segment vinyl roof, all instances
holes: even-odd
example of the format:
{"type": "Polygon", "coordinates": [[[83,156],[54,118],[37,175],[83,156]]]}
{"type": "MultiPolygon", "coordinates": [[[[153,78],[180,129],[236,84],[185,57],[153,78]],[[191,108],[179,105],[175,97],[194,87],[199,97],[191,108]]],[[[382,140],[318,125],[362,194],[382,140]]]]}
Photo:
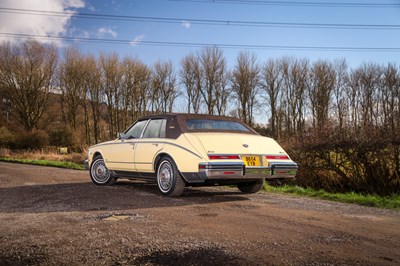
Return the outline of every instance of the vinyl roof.
{"type": "MultiPolygon", "coordinates": [[[[138,119],[138,121],[142,120],[151,119],[163,119],[163,118],[167,119],[166,137],[175,139],[183,133],[188,132],[213,132],[213,130],[192,130],[194,129],[189,130],[186,125],[185,121],[189,119],[210,120],[215,120],[230,121],[239,123],[245,126],[250,132],[241,132],[239,133],[255,134],[259,135],[256,131],[238,119],[233,117],[213,115],[201,114],[174,113],[166,113],[162,114],[149,115],[138,119]]],[[[238,133],[238,131],[232,131],[228,130],[224,131],[219,130],[214,132],[227,132],[238,133]]]]}

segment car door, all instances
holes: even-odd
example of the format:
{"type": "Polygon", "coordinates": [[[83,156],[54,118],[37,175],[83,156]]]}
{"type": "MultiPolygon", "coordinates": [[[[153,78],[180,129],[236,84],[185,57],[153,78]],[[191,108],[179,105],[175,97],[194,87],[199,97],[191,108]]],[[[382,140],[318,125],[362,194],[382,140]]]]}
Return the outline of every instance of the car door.
{"type": "Polygon", "coordinates": [[[136,143],[142,135],[144,129],[149,120],[143,120],[137,122],[130,128],[125,132],[121,138],[117,140],[111,145],[109,145],[107,154],[106,163],[110,169],[119,171],[136,172],[134,160],[134,154],[136,143]]]}
{"type": "Polygon", "coordinates": [[[145,175],[150,173],[154,173],[154,166],[153,166],[155,158],[159,151],[163,149],[164,144],[163,140],[165,137],[166,119],[151,119],[146,127],[140,140],[136,141],[134,156],[135,166],[137,171],[145,175]]]}

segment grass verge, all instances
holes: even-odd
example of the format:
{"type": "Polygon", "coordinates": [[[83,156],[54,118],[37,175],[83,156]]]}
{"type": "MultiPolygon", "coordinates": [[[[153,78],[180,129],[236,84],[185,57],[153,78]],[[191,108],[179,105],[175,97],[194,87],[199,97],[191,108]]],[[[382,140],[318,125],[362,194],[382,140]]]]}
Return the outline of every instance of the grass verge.
{"type": "Polygon", "coordinates": [[[5,158],[0,158],[0,161],[6,162],[17,163],[35,165],[46,166],[62,168],[80,170],[85,170],[84,165],[79,164],[71,162],[54,161],[44,160],[37,160],[25,159],[5,158]]]}
{"type": "Polygon", "coordinates": [[[377,195],[365,195],[358,193],[353,192],[345,193],[330,193],[323,190],[316,190],[309,188],[305,188],[297,186],[290,186],[286,185],[281,187],[276,187],[265,184],[264,186],[264,190],[270,192],[286,193],[328,200],[346,203],[352,203],[361,205],[366,206],[374,207],[400,210],[400,194],[390,196],[386,197],[382,197],[377,195]]]}

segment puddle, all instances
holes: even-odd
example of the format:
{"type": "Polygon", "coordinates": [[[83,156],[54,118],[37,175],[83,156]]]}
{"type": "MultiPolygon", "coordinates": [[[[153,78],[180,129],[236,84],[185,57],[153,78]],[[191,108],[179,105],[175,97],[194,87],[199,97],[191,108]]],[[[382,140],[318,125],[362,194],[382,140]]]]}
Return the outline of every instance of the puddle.
{"type": "Polygon", "coordinates": [[[128,215],[116,214],[118,215],[112,215],[104,218],[101,220],[110,221],[115,221],[126,220],[132,216],[128,215]]]}

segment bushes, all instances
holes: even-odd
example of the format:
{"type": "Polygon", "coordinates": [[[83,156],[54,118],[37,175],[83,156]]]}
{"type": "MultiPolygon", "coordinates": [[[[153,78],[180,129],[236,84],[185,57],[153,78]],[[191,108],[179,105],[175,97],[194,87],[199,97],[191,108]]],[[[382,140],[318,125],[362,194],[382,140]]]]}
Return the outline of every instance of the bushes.
{"type": "Polygon", "coordinates": [[[11,132],[7,127],[0,127],[0,147],[7,147],[13,149],[40,149],[49,144],[49,136],[45,131],[41,130],[34,130],[31,132],[24,132],[24,131],[17,133],[11,132]]]}
{"type": "Polygon", "coordinates": [[[322,141],[311,143],[300,143],[288,149],[289,153],[296,162],[300,165],[296,181],[297,184],[304,187],[311,187],[315,189],[323,189],[332,192],[358,192],[370,194],[376,194],[384,196],[394,194],[400,192],[400,155],[399,151],[400,143],[394,140],[392,141],[376,139],[352,140],[353,141],[334,140],[329,138],[322,141]]]}
{"type": "Polygon", "coordinates": [[[7,128],[3,126],[1,127],[0,128],[0,147],[9,146],[10,146],[15,143],[15,139],[16,139],[15,135],[7,128]]]}
{"type": "Polygon", "coordinates": [[[44,131],[40,130],[34,130],[34,131],[26,133],[22,133],[19,137],[16,144],[17,148],[22,149],[41,149],[49,144],[49,138],[48,134],[44,131]]]}
{"type": "Polygon", "coordinates": [[[36,129],[31,132],[20,131],[14,130],[14,132],[4,126],[0,128],[0,147],[5,147],[13,149],[25,149],[38,150],[42,149],[47,146],[60,147],[67,147],[70,149],[68,150],[83,151],[82,145],[80,145],[79,133],[73,131],[67,126],[62,126],[53,128],[47,131],[43,130],[36,130],[36,129]]]}
{"type": "Polygon", "coordinates": [[[59,127],[61,128],[57,128],[50,130],[49,135],[50,145],[54,146],[58,146],[69,147],[74,145],[73,134],[71,129],[67,127],[59,127]]]}

